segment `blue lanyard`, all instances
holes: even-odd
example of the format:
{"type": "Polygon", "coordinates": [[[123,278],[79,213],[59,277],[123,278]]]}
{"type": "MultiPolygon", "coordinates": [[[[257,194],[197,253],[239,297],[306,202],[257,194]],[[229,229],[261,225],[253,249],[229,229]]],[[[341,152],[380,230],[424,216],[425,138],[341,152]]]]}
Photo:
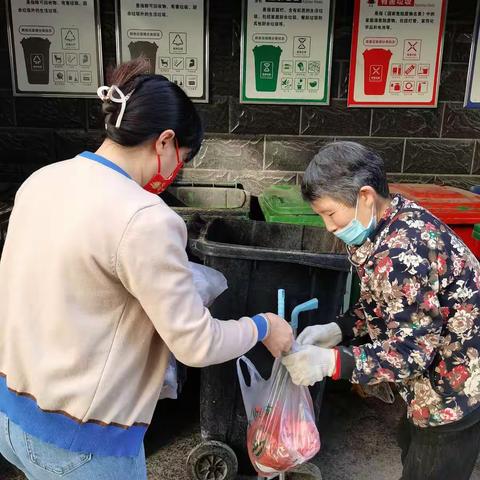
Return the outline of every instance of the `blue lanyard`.
{"type": "Polygon", "coordinates": [[[130,179],[131,179],[131,176],[120,167],[114,163],[107,159],[101,156],[94,153],[88,151],[84,151],[79,155],[81,156],[91,160],[95,161],[108,167],[116,171],[130,179]]]}

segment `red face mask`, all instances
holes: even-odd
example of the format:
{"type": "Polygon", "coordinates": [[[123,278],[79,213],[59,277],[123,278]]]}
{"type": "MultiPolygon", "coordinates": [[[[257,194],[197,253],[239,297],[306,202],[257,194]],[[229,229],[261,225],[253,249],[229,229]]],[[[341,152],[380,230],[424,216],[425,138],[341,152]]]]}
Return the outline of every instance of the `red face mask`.
{"type": "Polygon", "coordinates": [[[152,193],[156,194],[160,194],[170,186],[173,182],[177,176],[184,164],[179,157],[179,150],[177,141],[175,139],[176,156],[177,164],[174,170],[168,178],[163,177],[161,173],[161,162],[160,155],[157,154],[158,166],[158,170],[156,174],[143,186],[144,189],[152,193]]]}

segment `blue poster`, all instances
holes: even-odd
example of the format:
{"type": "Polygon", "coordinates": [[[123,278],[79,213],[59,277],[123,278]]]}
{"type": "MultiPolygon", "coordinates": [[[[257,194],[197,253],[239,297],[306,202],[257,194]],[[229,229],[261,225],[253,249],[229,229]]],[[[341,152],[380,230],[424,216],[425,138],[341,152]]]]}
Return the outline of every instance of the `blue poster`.
{"type": "Polygon", "coordinates": [[[467,86],[464,106],[468,108],[480,108],[480,56],[479,39],[480,31],[479,27],[480,21],[480,3],[477,4],[477,12],[471,50],[468,76],[467,81],[467,86]]]}

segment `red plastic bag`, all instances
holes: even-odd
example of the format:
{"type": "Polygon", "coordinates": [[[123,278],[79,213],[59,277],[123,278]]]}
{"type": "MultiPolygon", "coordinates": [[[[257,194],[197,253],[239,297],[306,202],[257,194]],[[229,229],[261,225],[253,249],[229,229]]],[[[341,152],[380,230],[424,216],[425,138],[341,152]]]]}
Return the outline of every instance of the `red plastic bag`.
{"type": "Polygon", "coordinates": [[[290,470],[292,468],[305,462],[314,456],[320,450],[320,440],[318,431],[315,424],[312,400],[307,387],[294,385],[287,371],[278,358],[274,363],[271,375],[268,380],[263,379],[248,358],[242,357],[237,360],[237,370],[244,403],[249,423],[247,433],[247,446],[250,459],[256,471],[261,475],[267,477],[290,470]],[[242,362],[246,366],[250,379],[250,386],[247,385],[241,366],[242,362]]]}

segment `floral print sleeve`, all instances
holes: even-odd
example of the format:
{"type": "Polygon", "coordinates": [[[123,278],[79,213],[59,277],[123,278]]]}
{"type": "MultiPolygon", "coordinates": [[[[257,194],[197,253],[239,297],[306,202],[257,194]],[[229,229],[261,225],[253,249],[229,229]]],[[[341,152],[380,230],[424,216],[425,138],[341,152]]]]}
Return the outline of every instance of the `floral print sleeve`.
{"type": "Polygon", "coordinates": [[[369,282],[372,295],[369,301],[369,306],[366,310],[369,317],[368,330],[373,343],[353,348],[356,366],[351,380],[356,383],[373,384],[385,381],[401,382],[424,373],[432,361],[440,342],[443,320],[437,295],[438,291],[438,276],[436,270],[436,258],[429,260],[433,251],[420,239],[403,247],[396,247],[376,253],[374,261],[370,267],[369,282]]]}
{"type": "Polygon", "coordinates": [[[363,310],[361,301],[356,302],[349,310],[343,314],[338,316],[335,321],[339,326],[342,332],[342,337],[343,341],[350,341],[356,338],[362,337],[368,334],[367,326],[363,310]]]}

